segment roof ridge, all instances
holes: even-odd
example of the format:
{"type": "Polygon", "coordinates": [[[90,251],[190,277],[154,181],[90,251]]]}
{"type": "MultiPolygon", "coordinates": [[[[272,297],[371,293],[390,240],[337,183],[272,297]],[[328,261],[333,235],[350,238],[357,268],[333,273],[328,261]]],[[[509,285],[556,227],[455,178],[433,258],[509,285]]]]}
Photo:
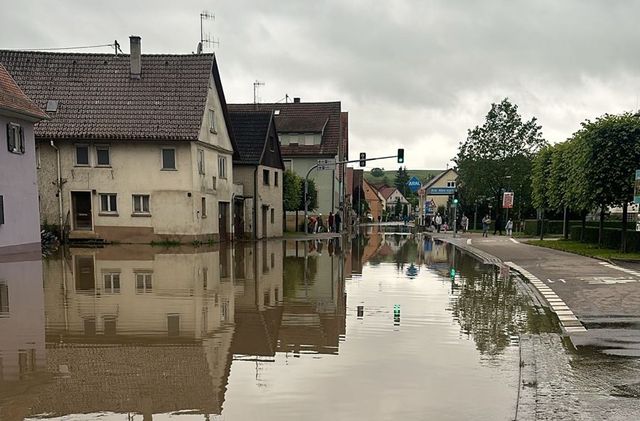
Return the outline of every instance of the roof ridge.
{"type": "MultiPolygon", "coordinates": [[[[122,53],[118,54],[110,53],[92,53],[70,52],[45,51],[14,49],[0,49],[0,53],[4,52],[37,55],[46,55],[69,56],[88,56],[106,57],[104,56],[113,57],[121,57],[119,56],[129,57],[131,54],[122,53]]],[[[142,53],[141,57],[203,57],[214,57],[216,53],[203,53],[199,54],[191,53],[152,53],[148,54],[142,53]]]]}

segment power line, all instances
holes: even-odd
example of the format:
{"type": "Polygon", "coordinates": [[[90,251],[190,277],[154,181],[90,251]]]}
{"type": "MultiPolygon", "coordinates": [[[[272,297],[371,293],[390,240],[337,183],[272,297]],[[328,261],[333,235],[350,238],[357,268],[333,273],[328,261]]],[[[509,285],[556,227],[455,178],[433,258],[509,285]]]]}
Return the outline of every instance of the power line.
{"type": "Polygon", "coordinates": [[[114,47],[118,44],[116,43],[109,43],[111,44],[106,44],[86,46],[66,47],[47,48],[25,49],[18,49],[21,51],[54,51],[65,50],[86,49],[93,48],[110,47],[114,47]]]}

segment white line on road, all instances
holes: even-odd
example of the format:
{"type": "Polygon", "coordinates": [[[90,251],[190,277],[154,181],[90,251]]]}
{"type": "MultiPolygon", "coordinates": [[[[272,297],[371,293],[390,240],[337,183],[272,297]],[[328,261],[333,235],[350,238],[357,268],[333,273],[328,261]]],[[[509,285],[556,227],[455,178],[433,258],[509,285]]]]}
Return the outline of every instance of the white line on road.
{"type": "Polygon", "coordinates": [[[469,238],[466,243],[467,245],[471,245],[472,244],[472,240],[473,239],[469,238]]]}
{"type": "Polygon", "coordinates": [[[520,244],[518,241],[513,238],[510,238],[511,241],[517,244],[520,244]]]}

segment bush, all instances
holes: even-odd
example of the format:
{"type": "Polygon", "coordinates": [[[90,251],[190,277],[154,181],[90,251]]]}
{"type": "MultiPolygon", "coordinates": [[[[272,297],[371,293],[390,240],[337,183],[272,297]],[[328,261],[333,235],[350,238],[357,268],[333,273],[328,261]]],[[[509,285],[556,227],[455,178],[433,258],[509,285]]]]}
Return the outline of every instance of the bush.
{"type": "MultiPolygon", "coordinates": [[[[619,250],[621,243],[621,228],[604,228],[602,242],[602,247],[619,250]]],[[[626,252],[640,252],[640,232],[633,230],[628,230],[626,234],[626,252]]],[[[598,242],[598,227],[587,226],[586,228],[583,242],[597,244],[598,242]]],[[[581,234],[582,230],[582,226],[572,226],[570,232],[571,240],[580,241],[581,234]]]]}
{"type": "MultiPolygon", "coordinates": [[[[563,234],[563,220],[544,220],[545,230],[545,234],[563,234]]],[[[524,232],[528,235],[540,235],[539,227],[540,221],[535,219],[525,220],[524,232]]],[[[621,229],[621,221],[613,221],[609,220],[604,222],[604,227],[606,228],[621,229]]],[[[579,220],[569,220],[569,225],[570,231],[575,226],[581,227],[583,221],[579,220]]],[[[592,227],[599,228],[599,221],[586,221],[586,227],[592,227]]],[[[627,221],[627,228],[630,230],[635,230],[635,221],[627,221]]],[[[596,241],[597,243],[597,236],[596,241]]]]}

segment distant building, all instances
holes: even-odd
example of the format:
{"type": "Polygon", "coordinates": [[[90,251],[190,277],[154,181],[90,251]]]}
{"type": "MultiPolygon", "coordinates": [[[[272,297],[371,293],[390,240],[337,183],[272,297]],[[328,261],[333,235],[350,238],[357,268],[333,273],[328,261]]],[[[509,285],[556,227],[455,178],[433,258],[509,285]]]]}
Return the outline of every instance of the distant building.
{"type": "Polygon", "coordinates": [[[402,206],[406,205],[409,206],[410,204],[404,196],[398,189],[394,187],[382,186],[378,190],[383,200],[383,204],[384,208],[389,212],[394,212],[396,204],[399,202],[402,206]]]}
{"type": "Polygon", "coordinates": [[[283,235],[283,176],[284,168],[274,120],[272,112],[248,111],[246,112],[230,112],[230,119],[239,152],[233,162],[234,179],[238,183],[242,184],[245,198],[244,209],[239,209],[243,202],[235,201],[236,205],[235,213],[236,235],[244,233],[246,237],[257,239],[279,237],[283,235]]]}
{"type": "Polygon", "coordinates": [[[0,65],[0,142],[2,146],[0,150],[0,254],[16,254],[40,251],[40,240],[38,194],[36,172],[37,161],[33,124],[49,117],[23,93],[4,66],[0,65]]]}
{"type": "MultiPolygon", "coordinates": [[[[304,178],[311,167],[317,164],[320,159],[340,160],[348,158],[348,113],[341,111],[341,102],[302,102],[296,97],[292,103],[229,104],[229,109],[234,112],[253,111],[268,111],[273,112],[282,152],[285,168],[304,178]]],[[[309,178],[315,181],[318,194],[318,208],[310,211],[327,215],[331,211],[336,212],[340,205],[341,193],[344,188],[344,178],[340,176],[339,169],[333,170],[315,170],[310,173],[309,178]]],[[[291,215],[292,222],[295,217],[291,215]]]]}
{"type": "Polygon", "coordinates": [[[434,203],[435,207],[431,206],[429,210],[430,214],[435,214],[435,213],[439,207],[446,207],[448,202],[449,197],[457,187],[458,173],[453,169],[447,169],[439,174],[421,187],[418,191],[418,194],[420,198],[419,209],[419,214],[424,216],[426,211],[425,207],[425,203],[434,203]]]}
{"type": "Polygon", "coordinates": [[[130,55],[27,52],[23,51],[0,51],[0,62],[14,73],[19,86],[50,114],[51,120],[35,124],[35,136],[39,149],[40,168],[38,172],[42,222],[67,226],[72,239],[99,239],[143,243],[155,240],[215,240],[232,237],[232,197],[242,192],[233,183],[232,160],[235,147],[216,59],[213,54],[165,55],[141,55],[140,37],[132,36],[130,55]]]}
{"type": "Polygon", "coordinates": [[[381,220],[383,212],[384,206],[384,200],[376,188],[371,185],[370,183],[363,179],[363,188],[364,196],[370,210],[374,222],[381,220]]]}

